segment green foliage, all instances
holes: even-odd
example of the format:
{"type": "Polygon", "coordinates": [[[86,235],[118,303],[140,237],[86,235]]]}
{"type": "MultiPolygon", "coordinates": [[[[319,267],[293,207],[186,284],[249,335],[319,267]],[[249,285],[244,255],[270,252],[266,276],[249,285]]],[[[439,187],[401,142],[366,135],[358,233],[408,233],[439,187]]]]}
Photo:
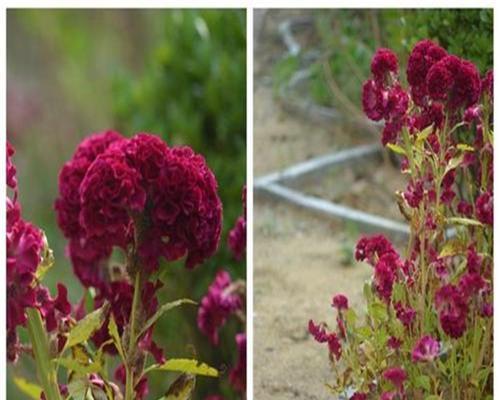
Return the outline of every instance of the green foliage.
{"type": "MultiPolygon", "coordinates": [[[[331,82],[332,78],[346,98],[359,108],[360,102],[360,85],[369,75],[370,61],[377,47],[389,47],[397,54],[404,71],[408,55],[416,42],[425,38],[429,38],[440,43],[448,52],[473,61],[483,74],[493,66],[493,9],[405,9],[359,10],[322,10],[314,13],[314,27],[319,40],[308,45],[304,52],[313,48],[320,51],[322,55],[321,59],[310,65],[311,78],[309,82],[309,94],[316,103],[339,108],[345,107],[345,102],[339,100],[338,91],[332,89],[331,82]],[[323,64],[326,59],[328,63],[328,77],[323,64]]],[[[301,65],[300,60],[286,56],[274,66],[274,84],[282,87],[301,65]]]]}
{"type": "MultiPolygon", "coordinates": [[[[148,60],[144,73],[136,79],[128,75],[117,77],[114,87],[115,99],[114,109],[116,126],[124,132],[148,131],[159,134],[170,144],[187,144],[206,157],[217,178],[224,207],[224,230],[223,239],[239,214],[241,214],[241,190],[245,180],[246,140],[246,42],[245,13],[241,10],[227,10],[223,12],[212,10],[172,10],[162,16],[162,39],[148,60]]],[[[217,262],[230,262],[227,251],[217,262]]]]}
{"type": "Polygon", "coordinates": [[[387,24],[389,31],[388,44],[392,45],[391,41],[404,33],[406,37],[405,41],[401,43],[408,52],[414,44],[423,38],[429,38],[436,41],[449,52],[472,61],[477,65],[482,74],[493,66],[493,9],[423,9],[421,10],[403,10],[399,19],[399,23],[391,26],[387,24]],[[400,33],[395,33],[397,28],[400,33]]]}

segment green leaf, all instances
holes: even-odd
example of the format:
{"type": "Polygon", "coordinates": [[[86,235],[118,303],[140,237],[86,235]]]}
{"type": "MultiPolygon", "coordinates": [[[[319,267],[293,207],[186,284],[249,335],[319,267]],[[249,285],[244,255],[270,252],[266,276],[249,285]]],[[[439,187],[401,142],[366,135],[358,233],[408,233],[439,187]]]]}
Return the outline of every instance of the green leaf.
{"type": "Polygon", "coordinates": [[[153,370],[172,371],[176,371],[191,374],[198,375],[202,375],[212,377],[218,377],[218,371],[214,368],[206,364],[194,359],[169,359],[163,364],[155,364],[148,368],[145,372],[148,372],[153,370]]]}
{"type": "Polygon", "coordinates": [[[406,152],[404,148],[398,145],[390,143],[389,143],[385,146],[394,152],[398,154],[406,156],[406,152]]]}
{"type": "Polygon", "coordinates": [[[181,374],[170,386],[165,395],[160,400],[190,400],[192,397],[196,381],[195,375],[190,374],[181,374]]]}
{"type": "Polygon", "coordinates": [[[52,267],[54,263],[54,259],[53,252],[50,248],[46,237],[43,231],[43,237],[44,247],[42,253],[42,261],[37,267],[35,275],[37,280],[41,281],[46,273],[52,267]]]}
{"type": "Polygon", "coordinates": [[[126,357],[125,359],[125,354],[121,343],[121,339],[119,335],[116,323],[114,318],[112,314],[111,314],[108,325],[108,331],[111,337],[112,338],[116,348],[122,359],[125,363],[126,357]]]}
{"type": "Polygon", "coordinates": [[[446,218],[446,223],[449,224],[456,224],[468,226],[480,226],[484,225],[480,222],[476,220],[467,218],[457,217],[448,217],[450,218],[446,218]]]}
{"type": "Polygon", "coordinates": [[[349,329],[353,329],[355,326],[357,318],[357,316],[355,312],[352,308],[350,308],[344,312],[344,316],[348,327],[349,329]]]}
{"type": "Polygon", "coordinates": [[[458,150],[464,151],[468,151],[470,152],[475,151],[474,147],[471,146],[467,144],[461,143],[456,146],[458,150]]]}
{"type": "Polygon", "coordinates": [[[419,145],[424,142],[433,131],[435,126],[431,125],[429,126],[417,134],[416,143],[419,145]]]}
{"type": "Polygon", "coordinates": [[[386,306],[382,304],[377,302],[378,303],[372,303],[368,305],[368,311],[370,316],[377,322],[382,322],[386,320],[387,319],[387,315],[386,306]]]}
{"type": "Polygon", "coordinates": [[[450,171],[455,169],[456,168],[462,163],[464,156],[464,154],[462,153],[457,156],[450,159],[446,167],[443,177],[450,171]]]}
{"type": "Polygon", "coordinates": [[[80,363],[76,360],[72,358],[59,358],[54,360],[55,362],[69,370],[74,371],[80,374],[96,373],[102,370],[102,366],[98,363],[90,363],[86,365],[80,363]]]}
{"type": "Polygon", "coordinates": [[[41,396],[42,392],[42,388],[36,384],[29,382],[23,378],[21,377],[14,377],[13,379],[14,383],[20,391],[30,398],[30,399],[39,400],[41,396]]]}
{"type": "Polygon", "coordinates": [[[426,397],[425,400],[442,400],[442,398],[440,396],[436,395],[430,395],[426,397]]]}
{"type": "Polygon", "coordinates": [[[162,305],[152,317],[146,322],[144,326],[136,337],[140,337],[142,335],[166,312],[183,304],[187,304],[198,305],[195,301],[188,299],[178,299],[180,300],[173,301],[162,305]]]}
{"type": "Polygon", "coordinates": [[[57,384],[57,379],[55,370],[51,361],[51,357],[49,349],[49,343],[43,322],[39,310],[32,308],[28,308],[26,312],[28,317],[28,331],[32,347],[37,369],[37,375],[39,380],[46,395],[49,400],[59,400],[61,398],[57,384]]]}
{"type": "Polygon", "coordinates": [[[65,349],[81,343],[87,341],[95,331],[101,327],[105,319],[108,307],[109,306],[105,305],[87,315],[82,319],[73,327],[69,333],[68,339],[65,346],[65,349]]]}
{"type": "Polygon", "coordinates": [[[405,289],[404,285],[400,283],[397,283],[393,285],[392,298],[393,302],[396,302],[403,301],[405,297],[405,289]]]}
{"type": "Polygon", "coordinates": [[[429,376],[423,375],[416,377],[415,381],[416,385],[417,388],[421,388],[428,392],[429,391],[430,391],[431,382],[429,376]]]}
{"type": "Polygon", "coordinates": [[[87,400],[87,393],[89,389],[89,383],[86,378],[76,379],[69,382],[67,386],[69,397],[73,400],[87,400]]]}
{"type": "Polygon", "coordinates": [[[461,240],[457,238],[453,238],[449,240],[448,240],[442,248],[439,256],[441,257],[445,257],[452,256],[459,254],[463,254],[466,250],[466,248],[461,240]]]}

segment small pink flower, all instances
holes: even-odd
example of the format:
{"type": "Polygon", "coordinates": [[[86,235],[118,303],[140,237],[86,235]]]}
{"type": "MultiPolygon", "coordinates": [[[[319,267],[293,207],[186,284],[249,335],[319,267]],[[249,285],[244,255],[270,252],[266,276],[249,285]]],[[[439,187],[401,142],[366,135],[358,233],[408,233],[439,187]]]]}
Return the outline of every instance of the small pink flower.
{"type": "Polygon", "coordinates": [[[207,293],[203,298],[199,307],[197,321],[198,327],[202,333],[208,336],[214,345],[218,345],[219,341],[218,332],[220,327],[224,325],[228,317],[242,307],[241,299],[239,295],[233,292],[227,292],[232,282],[229,273],[220,269],[212,283],[209,287],[207,293]]]}
{"type": "Polygon", "coordinates": [[[396,315],[397,317],[406,328],[410,328],[414,320],[416,315],[416,311],[411,307],[409,306],[405,306],[400,302],[399,302],[394,305],[394,307],[396,311],[396,315]]]}
{"type": "Polygon", "coordinates": [[[462,336],[466,329],[468,310],[467,300],[461,290],[460,290],[454,285],[449,284],[442,287],[436,292],[435,299],[436,308],[439,316],[441,327],[446,334],[453,338],[458,338],[462,336]]]}
{"type": "Polygon", "coordinates": [[[397,57],[392,50],[384,48],[379,48],[376,52],[372,59],[371,67],[371,71],[376,81],[384,83],[388,74],[392,73],[396,74],[399,68],[398,63],[397,57]]]}
{"type": "Polygon", "coordinates": [[[484,192],[477,198],[475,203],[476,209],[476,215],[479,221],[485,224],[493,225],[493,197],[492,193],[488,192],[484,192]]]}
{"type": "Polygon", "coordinates": [[[338,310],[339,311],[345,310],[349,308],[348,304],[348,300],[346,296],[342,294],[338,294],[334,296],[332,302],[332,306],[338,310]]]}
{"type": "Polygon", "coordinates": [[[316,325],[312,320],[309,320],[308,326],[308,330],[309,332],[314,338],[317,342],[322,343],[327,342],[328,340],[328,334],[326,331],[325,327],[320,324],[316,325]]]}
{"type": "Polygon", "coordinates": [[[383,377],[394,385],[398,390],[402,389],[403,385],[407,378],[407,374],[405,370],[403,368],[399,367],[393,367],[384,371],[383,376],[383,377]]]}
{"type": "Polygon", "coordinates": [[[351,396],[349,400],[367,400],[368,396],[366,393],[358,392],[356,392],[351,396]]]}
{"type": "Polygon", "coordinates": [[[358,261],[365,261],[374,266],[375,266],[379,258],[381,258],[384,254],[389,253],[397,253],[390,241],[386,237],[382,235],[374,235],[372,236],[365,236],[361,238],[358,242],[356,246],[355,253],[355,259],[358,261]]]}
{"type": "Polygon", "coordinates": [[[417,343],[413,349],[412,354],[412,358],[413,362],[429,362],[434,360],[439,354],[440,350],[440,346],[439,342],[430,336],[426,335],[421,338],[417,343]]]}
{"type": "Polygon", "coordinates": [[[395,336],[391,336],[388,340],[387,344],[389,348],[390,348],[394,350],[398,350],[401,346],[402,342],[397,338],[395,336]]]}

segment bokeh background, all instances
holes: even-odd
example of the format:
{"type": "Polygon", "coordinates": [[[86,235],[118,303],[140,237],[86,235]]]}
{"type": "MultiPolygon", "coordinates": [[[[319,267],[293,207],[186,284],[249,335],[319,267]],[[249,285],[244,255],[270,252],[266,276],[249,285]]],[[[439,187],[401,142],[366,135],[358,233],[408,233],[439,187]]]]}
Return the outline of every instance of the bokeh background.
{"type": "MultiPolygon", "coordinates": [[[[363,114],[360,97],[362,84],[369,77],[371,59],[377,48],[388,47],[397,53],[404,87],[407,58],[415,43],[424,38],[434,39],[449,52],[475,62],[483,75],[493,64],[493,10],[465,9],[402,10],[384,9],[329,10],[262,9],[254,11],[254,174],[256,178],[313,158],[362,144],[380,143],[380,126],[368,124],[363,114]]],[[[371,266],[353,261],[353,249],[359,237],[367,231],[366,226],[318,215],[255,191],[254,208],[254,366],[254,396],[260,400],[285,400],[292,399],[322,400],[330,397],[325,384],[332,381],[332,371],[326,347],[316,344],[307,331],[308,319],[334,324],[334,313],[330,305],[333,294],[344,293],[360,316],[364,311],[362,285],[372,274],[371,266]]],[[[405,190],[406,178],[399,173],[398,165],[388,157],[362,159],[341,167],[331,168],[285,184],[301,192],[363,211],[404,222],[394,199],[394,190],[405,190]]],[[[406,243],[405,238],[390,236],[400,248],[406,243]]]]}
{"type": "MultiPolygon", "coordinates": [[[[166,283],[159,296],[165,301],[182,297],[200,300],[219,267],[226,267],[234,279],[246,277],[245,262],[235,263],[226,247],[227,235],[238,215],[242,213],[241,190],[246,178],[246,15],[244,10],[11,10],[7,14],[7,136],[16,149],[14,160],[18,170],[20,198],[24,217],[45,230],[57,262],[43,281],[54,294],[56,282],[62,281],[68,288],[71,302],[79,301],[83,292],[64,253],[66,241],[57,227],[53,204],[57,194],[58,173],[64,162],[70,158],[78,143],[90,133],[106,129],[116,129],[128,137],[139,131],[156,133],[171,145],[186,144],[205,156],[219,183],[219,191],[224,207],[224,227],[220,246],[216,256],[190,273],[179,263],[162,265],[161,279],[166,283]]],[[[228,370],[237,360],[235,333],[244,330],[240,322],[232,321],[223,329],[219,347],[214,349],[196,327],[196,307],[183,307],[164,316],[155,330],[155,337],[165,350],[167,357],[196,357],[224,371],[222,379],[198,378],[195,398],[201,399],[210,394],[221,394],[226,398],[240,398],[227,383],[228,370]]],[[[17,366],[8,365],[8,398],[23,399],[12,383],[12,376],[19,375],[35,378],[30,361],[22,357],[17,366]]],[[[150,398],[160,398],[176,375],[163,373],[150,376],[150,398]]]]}

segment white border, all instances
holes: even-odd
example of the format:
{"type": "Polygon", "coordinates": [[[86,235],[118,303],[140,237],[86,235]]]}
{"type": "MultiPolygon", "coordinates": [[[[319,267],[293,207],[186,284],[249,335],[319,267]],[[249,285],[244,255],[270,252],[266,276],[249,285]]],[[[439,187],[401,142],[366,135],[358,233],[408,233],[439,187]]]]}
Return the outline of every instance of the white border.
{"type": "MultiPolygon", "coordinates": [[[[311,0],[307,1],[287,0],[260,0],[234,1],[224,0],[217,1],[209,0],[170,1],[146,0],[141,2],[128,0],[103,2],[94,0],[69,2],[64,0],[39,2],[31,0],[7,1],[0,16],[1,60],[1,110],[0,114],[3,128],[0,132],[1,141],[0,145],[5,150],[6,126],[6,7],[13,8],[21,7],[68,8],[167,8],[247,8],[247,180],[247,350],[247,399],[253,399],[253,236],[253,66],[253,8],[382,8],[414,8],[417,4],[419,8],[495,8],[494,1],[483,0],[477,1],[448,1],[422,0],[418,2],[403,0],[389,0],[384,2],[348,0],[311,0]]],[[[2,304],[0,308],[0,346],[4,346],[6,342],[6,304],[5,267],[2,267],[3,278],[0,283],[2,304]]],[[[3,347],[0,363],[0,399],[6,399],[6,360],[5,347],[3,347]]],[[[500,55],[498,47],[500,40],[500,26],[495,9],[494,30],[495,65],[500,66],[500,55]]],[[[0,208],[0,227],[5,233],[5,202],[2,200],[0,208]]],[[[5,183],[5,156],[0,156],[0,179],[5,183]]],[[[500,317],[496,316],[494,325],[495,339],[500,339],[500,317]]],[[[5,266],[5,241],[0,250],[0,265],[5,266]]],[[[500,215],[496,212],[494,236],[499,234],[500,215]]],[[[495,168],[495,187],[497,187],[500,171],[500,165],[497,161],[495,168]]],[[[494,357],[495,365],[500,365],[500,354],[494,344],[494,357]]],[[[498,99],[495,108],[495,127],[498,123],[500,110],[498,99]]],[[[500,285],[500,275],[495,272],[494,283],[497,292],[500,285]]],[[[494,304],[495,310],[500,310],[500,297],[495,294],[494,304]]],[[[500,256],[496,250],[494,258],[495,266],[500,262],[500,256]]],[[[495,98],[500,99],[500,89],[495,85],[495,98]]],[[[498,210],[500,199],[496,198],[494,207],[498,210]]],[[[495,388],[500,382],[499,377],[495,374],[495,388]]],[[[5,185],[1,184],[1,189],[5,197],[5,185]]],[[[500,140],[495,137],[495,149],[500,140]]],[[[494,79],[498,81],[497,72],[494,79]]]]}

